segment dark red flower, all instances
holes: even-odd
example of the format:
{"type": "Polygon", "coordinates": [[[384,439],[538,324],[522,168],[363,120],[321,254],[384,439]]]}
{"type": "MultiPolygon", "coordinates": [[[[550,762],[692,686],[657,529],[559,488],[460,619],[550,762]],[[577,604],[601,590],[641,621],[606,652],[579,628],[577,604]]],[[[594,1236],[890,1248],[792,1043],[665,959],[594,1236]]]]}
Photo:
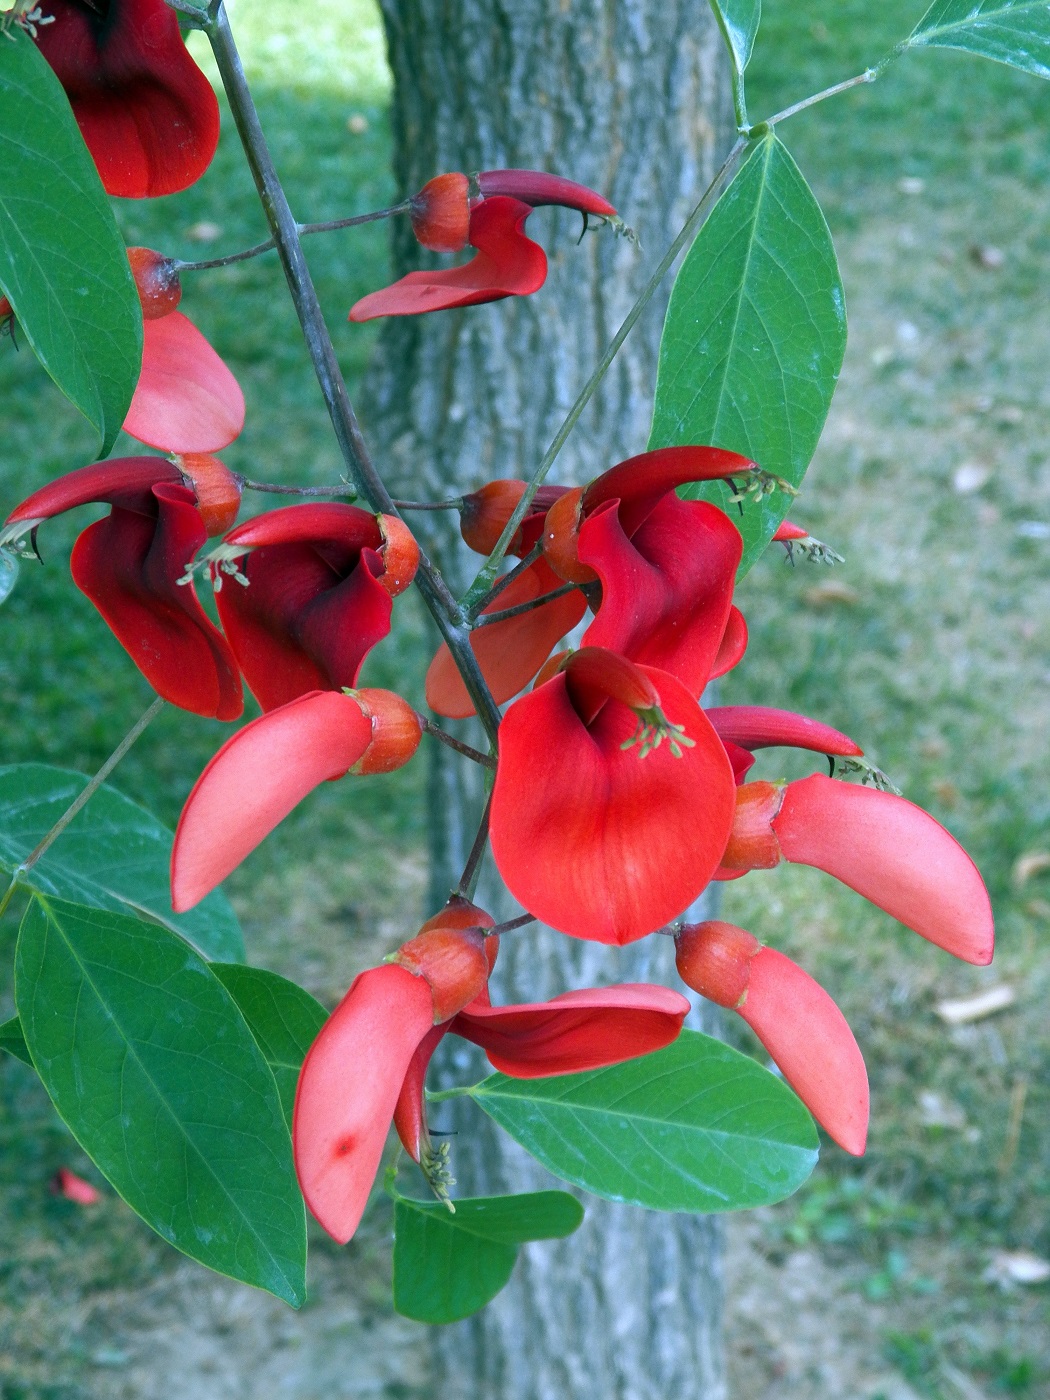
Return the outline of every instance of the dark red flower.
{"type": "Polygon", "coordinates": [[[676,678],[653,667],[637,665],[611,652],[587,647],[565,659],[559,673],[511,705],[499,730],[499,759],[489,818],[493,855],[507,887],[530,913],[570,935],[619,945],[638,939],[680,914],[704,888],[718,866],[733,819],[735,782],[726,751],[694,698],[676,678]]]}
{"type": "Polygon", "coordinates": [[[195,494],[177,468],[159,457],[108,460],[70,473],[30,496],[8,517],[5,539],[28,533],[44,520],[91,501],[111,504],[111,513],[82,531],[70,556],[73,581],[91,599],[129,655],[158,693],[173,704],[202,715],[228,720],[239,716],[243,707],[239,670],[224,637],[206,617],[191,583],[184,582],[187,567],[208,536],[195,494]]]}
{"type": "Polygon", "coordinates": [[[328,691],[305,694],[249,723],[229,739],[208,764],[189,795],[179,821],[173,846],[171,870],[172,906],[179,913],[192,907],[229,875],[308,793],[320,784],[351,773],[358,775],[386,772],[405,764],[414,754],[422,736],[418,717],[403,699],[390,691],[363,689],[350,694],[328,691]]]}
{"type": "Polygon", "coordinates": [[[166,195],[183,190],[200,178],[212,160],[219,138],[219,110],[211,85],[185,48],[175,12],[162,0],[49,0],[45,11],[55,22],[39,28],[36,43],[66,90],[82,134],[108,193],[130,199],[166,195]]]}
{"type": "Polygon", "coordinates": [[[504,169],[477,173],[469,177],[456,171],[433,177],[412,199],[410,213],[414,233],[421,244],[434,251],[455,252],[466,246],[469,239],[471,211],[481,200],[495,196],[509,196],[533,207],[556,205],[604,219],[616,219],[616,210],[609,202],[587,187],[561,177],[525,169],[504,169]]]}
{"type": "Polygon", "coordinates": [[[239,526],[224,540],[229,553],[240,550],[247,554],[236,577],[227,580],[216,597],[221,620],[249,687],[265,710],[274,709],[309,691],[355,686],[364,657],[390,630],[392,598],[410,584],[419,557],[416,544],[399,518],[374,515],[346,503],[317,503],[292,506],[269,512],[239,526]]]}

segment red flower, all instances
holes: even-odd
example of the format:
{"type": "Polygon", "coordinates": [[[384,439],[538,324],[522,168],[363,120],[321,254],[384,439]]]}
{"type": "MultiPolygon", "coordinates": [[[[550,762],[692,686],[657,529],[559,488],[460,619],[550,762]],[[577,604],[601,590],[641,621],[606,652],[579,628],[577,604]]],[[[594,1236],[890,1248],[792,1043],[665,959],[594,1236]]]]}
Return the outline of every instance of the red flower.
{"type": "Polygon", "coordinates": [[[894,794],[815,775],[782,786],[758,781],[739,788],[732,833],[722,859],[720,875],[773,867],[782,860],[812,866],[832,875],[914,931],[963,960],[983,966],[992,960],[994,937],[992,910],[981,876],[965,851],[934,818],[917,806],[894,794]]]}
{"type": "Polygon", "coordinates": [[[204,173],[213,158],[219,135],[219,107],[209,82],[189,54],[182,39],[176,14],[161,0],[51,0],[45,9],[55,22],[38,29],[37,44],[66,90],[82,134],[108,193],[130,198],[168,195],[189,187],[204,173]]]}
{"type": "Polygon", "coordinates": [[[846,1020],[830,996],[796,964],[776,950],[764,946],[747,931],[721,921],[712,921],[685,927],[676,938],[676,962],[685,983],[715,1003],[734,1010],[749,1024],[796,1093],[837,1143],[854,1156],[864,1152],[869,1113],[869,1091],[864,1059],[846,1020]]]}
{"type": "Polygon", "coordinates": [[[498,940],[484,934],[492,919],[464,901],[455,900],[395,955],[394,963],[360,975],[320,1032],[304,1062],[297,1092],[293,1132],[298,1176],[309,1208],[328,1232],[343,1244],[353,1235],[364,1211],[392,1119],[407,1149],[440,1191],[442,1156],[432,1150],[426,1123],[422,1085],[433,1050],[449,1030],[483,1046],[494,1064],[505,1073],[525,1077],[598,1068],[664,1047],[676,1038],[689,1008],[684,998],[662,987],[626,986],[566,994],[548,1003],[491,1008],[485,987],[498,940]]]}
{"type": "Polygon", "coordinates": [[[144,320],[143,360],[139,378],[123,427],[131,436],[162,451],[180,453],[210,453],[223,449],[239,435],[245,422],[245,403],[238,381],[209,343],[188,318],[177,311],[144,320]]]}
{"type": "Polygon", "coordinates": [[[218,885],[308,793],[322,782],[344,776],[387,772],[409,761],[422,737],[418,718],[402,698],[388,691],[363,689],[350,694],[329,691],[307,694],[254,720],[233,736],[209,762],[187,799],[175,835],[171,866],[172,906],[178,913],[190,909],[218,885]]]}
{"type": "Polygon", "coordinates": [[[499,760],[490,816],[493,857],[509,889],[531,914],[574,936],[620,945],[638,939],[679,914],[702,891],[716,869],[732,824],[735,786],[726,751],[695,700],[675,677],[649,666],[639,666],[611,652],[588,647],[568,657],[557,675],[511,705],[499,729],[499,760]]]}
{"type": "Polygon", "coordinates": [[[392,598],[411,583],[418,561],[418,547],[399,518],[374,515],[350,504],[327,503],[296,505],[269,512],[243,524],[226,537],[224,546],[247,553],[241,572],[216,595],[221,621],[248,685],[264,709],[271,710],[311,690],[353,687],[367,653],[390,632],[392,598]]]}
{"type": "Polygon", "coordinates": [[[616,210],[609,202],[587,187],[561,177],[531,170],[505,169],[477,173],[470,177],[458,172],[435,176],[411,201],[411,222],[417,241],[433,251],[454,252],[465,247],[469,239],[471,210],[482,200],[496,196],[510,196],[533,207],[557,205],[605,219],[616,219],[616,210]]]}
{"type": "MultiPolygon", "coordinates": [[[[8,518],[7,540],[33,529],[44,520],[91,501],[111,504],[111,514],[82,531],[70,555],[73,581],[89,597],[153,688],[171,703],[202,715],[230,720],[243,711],[239,671],[227,643],[205,614],[191,584],[183,584],[186,568],[208,535],[195,493],[175,466],[154,456],[106,461],[70,473],[30,496],[8,518]]],[[[220,462],[207,473],[212,483],[220,472],[232,481],[220,462]]]]}
{"type": "Polygon", "coordinates": [[[484,303],[517,295],[530,295],[544,284],[548,263],[543,249],[524,234],[524,225],[533,208],[517,199],[502,196],[484,200],[469,215],[469,243],[478,251],[467,264],[451,268],[413,271],[388,287],[370,294],[358,301],[350,311],[350,321],[362,322],[384,316],[405,316],[484,303]]]}
{"type": "Polygon", "coordinates": [[[788,746],[828,755],[859,758],[864,752],[852,739],[827,725],[787,711],[759,706],[734,706],[730,707],[710,707],[704,711],[727,750],[739,783],[754,764],[753,750],[767,747],[788,746]]]}

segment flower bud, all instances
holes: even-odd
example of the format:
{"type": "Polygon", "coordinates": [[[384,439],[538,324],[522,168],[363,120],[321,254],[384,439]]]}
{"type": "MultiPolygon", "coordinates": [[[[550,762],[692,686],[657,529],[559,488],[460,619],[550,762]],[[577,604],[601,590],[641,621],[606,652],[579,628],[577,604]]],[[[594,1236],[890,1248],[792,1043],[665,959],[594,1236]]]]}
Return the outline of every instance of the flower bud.
{"type": "Polygon", "coordinates": [[[485,948],[485,935],[477,928],[446,927],[429,927],[404,944],[388,959],[427,981],[432,993],[434,1008],[434,1024],[439,1025],[449,1020],[478,997],[487,985],[490,970],[485,948]]]}
{"type": "Polygon", "coordinates": [[[437,252],[457,252],[467,245],[469,229],[470,199],[470,182],[465,174],[454,172],[433,177],[411,200],[410,217],[414,233],[420,245],[437,252]]]}
{"type": "Polygon", "coordinates": [[[159,319],[175,311],[179,304],[182,294],[181,282],[174,261],[151,249],[140,247],[128,247],[127,255],[140,300],[144,319],[149,320],[159,319]]]}
{"type": "Polygon", "coordinates": [[[574,488],[561,497],[548,511],[542,536],[544,554],[552,570],[567,582],[582,584],[598,581],[598,574],[587,565],[581,563],[578,556],[578,534],[582,519],[583,488],[574,488]]]}
{"type": "Polygon", "coordinates": [[[372,738],[361,757],[349,770],[353,775],[372,775],[390,772],[404,765],[413,757],[421,740],[422,729],[418,715],[408,703],[396,693],[382,689],[364,688],[346,692],[358,705],[371,724],[372,738]]]}
{"type": "MultiPolygon", "coordinates": [[[[492,552],[525,490],[525,483],[517,479],[498,479],[463,497],[461,510],[460,529],[465,542],[477,553],[487,555],[492,552]]],[[[521,557],[533,547],[544,516],[551,506],[566,493],[567,488],[555,484],[538,488],[522,523],[512,539],[507,552],[521,557]]]]}
{"type": "Polygon", "coordinates": [[[745,784],[737,789],[735,813],[729,841],[721,861],[721,868],[731,871],[743,871],[772,868],[781,862],[782,852],[772,825],[783,801],[784,789],[783,785],[760,781],[745,784]]]}
{"type": "Polygon", "coordinates": [[[380,550],[384,563],[384,572],[378,580],[392,597],[396,597],[410,585],[417,571],[419,560],[419,546],[407,525],[398,516],[380,515],[378,521],[384,543],[380,550]]]}
{"type": "Polygon", "coordinates": [[[189,481],[196,495],[199,510],[209,537],[222,535],[233,526],[239,509],[243,487],[241,483],[218,458],[210,454],[193,453],[174,456],[175,465],[189,481]]]}

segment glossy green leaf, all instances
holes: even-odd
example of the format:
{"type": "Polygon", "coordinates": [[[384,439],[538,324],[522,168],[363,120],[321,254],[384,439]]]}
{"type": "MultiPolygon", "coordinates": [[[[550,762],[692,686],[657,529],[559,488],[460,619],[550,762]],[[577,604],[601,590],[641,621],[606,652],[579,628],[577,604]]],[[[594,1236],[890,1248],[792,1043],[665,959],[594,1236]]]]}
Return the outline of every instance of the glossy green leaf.
{"type": "Polygon", "coordinates": [[[598,1195],[660,1210],[705,1213],[746,1208],[775,1202],[791,1194],[808,1177],[818,1158],[818,1138],[809,1114],[783,1080],[719,1041],[685,1030],[667,1049],[595,1072],[521,1081],[495,1073],[471,1091],[476,1102],[554,1175],[598,1195]]]}
{"type": "Polygon", "coordinates": [[[1050,78],[1050,0],[936,0],[921,20],[907,41],[907,47],[946,47],[977,54],[1044,78],[1050,78]]]}
{"type": "Polygon", "coordinates": [[[119,1194],[163,1239],[212,1269],[266,1290],[297,1307],[305,1300],[306,1231],[304,1206],[294,1173],[291,1141],[274,1078],[232,998],[198,955],[170,930],[119,914],[35,896],[22,922],[16,953],[15,1000],[32,1059],[60,1117],[119,1194]]]}
{"type": "Polygon", "coordinates": [[[22,1030],[20,1019],[16,1016],[0,1025],[0,1050],[5,1051],[32,1067],[32,1060],[22,1030]]]}
{"type": "Polygon", "coordinates": [[[730,52],[731,59],[738,73],[743,73],[750,60],[761,17],[761,0],[711,0],[711,5],[730,52]]]}
{"type": "MultiPolygon", "coordinates": [[[[244,959],[243,939],[238,921],[226,897],[217,890],[187,914],[172,912],[168,877],[173,834],[144,809],[108,785],[103,785],[23,880],[26,885],[45,894],[104,909],[132,911],[154,919],[191,941],[206,957],[230,961],[244,959]]],[[[20,764],[0,767],[0,870],[10,876],[70,805],[89,780],[84,775],[42,764],[20,764]]]]}
{"type": "Polygon", "coordinates": [[[424,1323],[450,1323],[469,1316],[485,1306],[508,1282],[521,1245],[529,1241],[562,1238],[572,1234],[583,1221],[584,1211],[575,1197],[558,1190],[519,1195],[456,1200],[454,1215],[442,1203],[396,1198],[394,1221],[394,1306],[400,1314],[424,1323]]]}
{"type": "Polygon", "coordinates": [[[328,1016],[323,1006],[298,985],[270,971],[238,964],[213,963],[210,967],[236,1002],[276,1080],[287,1122],[291,1124],[298,1076],[305,1056],[328,1016]]]}
{"type": "MultiPolygon", "coordinates": [[[[683,263],[672,292],[662,339],[650,448],[694,444],[713,445],[740,452],[768,471],[798,487],[812,458],[829,409],[845,351],[846,327],[843,293],[830,233],[816,200],[784,145],[771,133],[754,143],[744,164],[718,202],[683,263]]],[[[714,501],[732,514],[744,537],[743,576],[761,553],[791,506],[791,495],[778,490],[758,503],[748,500],[740,514],[725,485],[717,483],[683,489],[683,496],[714,501]]]]}
{"type": "Polygon", "coordinates": [[[14,26],[0,45],[0,288],[10,301],[25,336],[47,373],[96,429],[102,441],[101,455],[108,453],[124,421],[138,379],[142,350],[141,310],[124,247],[108,199],[58,79],[26,33],[14,26]]]}

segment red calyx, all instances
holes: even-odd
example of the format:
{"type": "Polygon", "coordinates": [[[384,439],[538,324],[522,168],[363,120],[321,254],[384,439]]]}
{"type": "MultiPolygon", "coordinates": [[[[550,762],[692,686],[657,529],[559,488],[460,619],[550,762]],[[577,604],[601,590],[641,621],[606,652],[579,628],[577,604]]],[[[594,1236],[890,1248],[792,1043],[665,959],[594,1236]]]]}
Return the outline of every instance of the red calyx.
{"type": "Polygon", "coordinates": [[[413,231],[419,243],[426,248],[440,252],[457,252],[467,245],[469,233],[470,200],[470,183],[466,175],[457,172],[435,176],[411,200],[410,215],[413,231]]]}
{"type": "Polygon", "coordinates": [[[419,545],[406,524],[399,517],[381,514],[376,518],[384,542],[378,551],[383,561],[383,571],[378,579],[392,598],[398,596],[408,588],[417,573],[420,555],[419,545]]]}
{"type": "Polygon", "coordinates": [[[208,537],[224,534],[234,524],[240,505],[243,488],[242,482],[216,457],[210,454],[182,454],[176,456],[175,464],[180,472],[191,482],[208,537]]]}
{"type": "Polygon", "coordinates": [[[720,862],[722,868],[731,872],[771,868],[777,865],[783,857],[773,824],[784,798],[784,786],[767,782],[757,781],[740,786],[736,792],[736,802],[730,836],[720,862]]]}
{"type": "Polygon", "coordinates": [[[404,765],[414,756],[422,737],[422,728],[418,714],[402,697],[388,690],[364,688],[349,692],[371,723],[372,737],[365,751],[349,771],[355,775],[372,775],[390,772],[404,765]]]}
{"type": "Polygon", "coordinates": [[[485,936],[479,928],[439,927],[426,929],[399,948],[391,960],[426,981],[432,992],[435,1026],[445,1023],[478,997],[487,984],[490,970],[485,950],[485,936]]]}
{"type": "Polygon", "coordinates": [[[731,924],[720,921],[708,921],[699,925],[686,925],[676,937],[676,965],[683,982],[708,999],[725,1008],[738,1009],[743,1005],[748,985],[750,961],[763,946],[753,935],[731,924]]]}
{"type": "MultiPolygon", "coordinates": [[[[471,549],[486,556],[491,553],[525,490],[525,483],[517,479],[499,479],[491,482],[464,497],[460,515],[460,528],[463,539],[471,549]]],[[[506,552],[522,558],[534,545],[546,513],[553,503],[566,493],[567,488],[556,486],[542,486],[536,492],[530,508],[506,552]]]]}
{"type": "Polygon", "coordinates": [[[151,249],[133,246],[127,248],[127,255],[140,300],[144,320],[159,319],[176,310],[181,300],[182,290],[180,278],[174,261],[151,249]]]}
{"type": "Polygon", "coordinates": [[[173,194],[193,184],[208,169],[220,136],[218,105],[210,83],[189,54],[182,39],[176,14],[161,0],[50,0],[46,11],[55,21],[39,29],[36,43],[66,91],[83,136],[108,193],[129,199],[173,194]]]}

